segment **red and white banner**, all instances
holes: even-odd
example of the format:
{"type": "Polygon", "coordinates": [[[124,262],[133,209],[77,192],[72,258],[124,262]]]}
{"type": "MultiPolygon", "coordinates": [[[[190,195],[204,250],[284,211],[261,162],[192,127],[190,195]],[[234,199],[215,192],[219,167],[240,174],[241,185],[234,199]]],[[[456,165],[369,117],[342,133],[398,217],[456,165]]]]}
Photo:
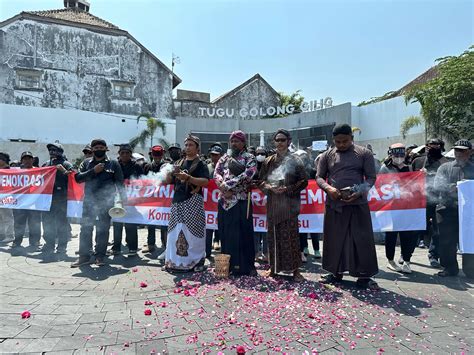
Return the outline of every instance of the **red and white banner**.
{"type": "Polygon", "coordinates": [[[44,168],[22,169],[0,169],[0,208],[19,209],[46,211],[50,210],[56,173],[56,167],[46,167],[44,168]]]}
{"type": "MultiPolygon", "coordinates": [[[[376,184],[369,192],[368,199],[371,212],[374,231],[424,230],[426,227],[424,186],[425,180],[423,172],[412,172],[408,173],[378,175],[376,184]]],[[[162,225],[168,224],[171,203],[174,191],[172,185],[154,185],[152,180],[131,180],[125,185],[128,197],[127,213],[125,217],[116,221],[128,223],[162,225]]],[[[310,180],[307,188],[301,192],[301,213],[299,217],[300,233],[322,233],[323,226],[324,206],[326,195],[317,185],[314,180],[310,180]]],[[[212,229],[217,229],[217,212],[218,190],[212,179],[204,192],[207,228],[212,229]]],[[[259,190],[253,190],[252,196],[254,227],[255,231],[266,231],[266,196],[259,190]]],[[[80,217],[82,212],[82,205],[83,187],[75,182],[71,174],[68,196],[68,217],[80,217]]]]}

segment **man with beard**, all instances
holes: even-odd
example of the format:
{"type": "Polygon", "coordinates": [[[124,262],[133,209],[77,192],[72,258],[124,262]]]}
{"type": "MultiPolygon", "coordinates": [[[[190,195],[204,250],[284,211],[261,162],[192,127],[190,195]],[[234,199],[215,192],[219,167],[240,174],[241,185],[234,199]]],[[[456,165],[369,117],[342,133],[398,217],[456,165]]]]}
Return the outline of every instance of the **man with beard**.
{"type": "MultiPolygon", "coordinates": [[[[147,239],[147,244],[143,246],[142,253],[152,253],[156,251],[156,229],[158,228],[160,232],[161,243],[163,250],[162,254],[157,258],[160,260],[165,260],[165,252],[167,241],[167,226],[163,226],[147,225],[148,234],[147,239]]],[[[163,158],[165,153],[165,149],[160,145],[156,145],[151,148],[150,153],[151,159],[152,159],[151,163],[145,164],[143,168],[145,175],[159,173],[162,168],[166,163],[163,158]]]]}
{"type": "MultiPolygon", "coordinates": [[[[39,250],[41,235],[41,211],[18,209],[13,209],[14,221],[14,229],[15,239],[12,245],[12,249],[17,249],[21,247],[21,244],[26,232],[26,226],[28,223],[29,239],[29,244],[35,251],[39,250]]],[[[34,157],[32,153],[28,151],[26,151],[21,154],[20,164],[21,162],[21,169],[34,169],[33,163],[34,157]]]]}
{"type": "Polygon", "coordinates": [[[457,259],[457,247],[459,239],[459,226],[458,203],[457,182],[465,179],[474,180],[474,165],[470,159],[472,148],[472,143],[465,139],[461,139],[454,144],[455,154],[455,160],[442,165],[437,171],[434,181],[434,190],[439,193],[440,198],[437,207],[437,212],[440,217],[438,222],[439,232],[439,241],[440,263],[443,268],[443,271],[438,272],[438,276],[444,277],[449,276],[456,276],[459,271],[457,259]]]}
{"type": "MultiPolygon", "coordinates": [[[[137,224],[116,222],[113,222],[113,234],[114,238],[113,245],[108,254],[113,255],[117,255],[121,253],[122,236],[123,228],[125,228],[126,238],[126,242],[129,249],[129,255],[136,255],[138,247],[138,228],[137,224]]],[[[143,173],[142,167],[133,160],[132,159],[133,150],[130,144],[121,144],[119,150],[119,157],[118,161],[122,170],[124,180],[135,179],[139,178],[143,173]]]]}
{"type": "Polygon", "coordinates": [[[70,231],[69,227],[69,223],[67,219],[67,201],[68,175],[73,172],[73,165],[68,161],[64,159],[64,150],[61,144],[57,143],[51,143],[47,145],[50,159],[41,166],[46,167],[52,166],[56,167],[56,176],[55,180],[51,206],[50,210],[42,213],[43,225],[44,232],[43,237],[46,243],[41,250],[45,253],[49,253],[54,252],[56,241],[57,240],[56,252],[59,254],[65,254],[66,252],[68,239],[70,231]]]}
{"type": "Polygon", "coordinates": [[[265,159],[259,174],[260,183],[259,187],[267,197],[267,214],[268,230],[267,234],[270,263],[270,268],[263,276],[272,277],[281,272],[292,273],[295,282],[300,282],[304,279],[299,270],[302,262],[300,254],[299,229],[298,217],[300,212],[301,199],[300,192],[307,187],[306,173],[302,161],[288,150],[291,145],[291,135],[286,129],[278,129],[273,138],[277,154],[272,155],[265,159]]]}
{"type": "Polygon", "coordinates": [[[327,193],[326,206],[324,218],[324,235],[322,268],[330,273],[322,277],[321,282],[326,283],[335,283],[341,281],[345,271],[349,271],[350,276],[357,277],[357,286],[363,288],[378,289],[377,283],[370,278],[378,273],[378,268],[371,217],[366,194],[375,183],[376,179],[375,165],[372,152],[366,148],[354,144],[352,130],[348,124],[341,124],[334,127],[333,132],[333,141],[335,146],[322,154],[317,167],[317,184],[327,193]]]}
{"type": "Polygon", "coordinates": [[[257,171],[255,157],[246,151],[246,134],[239,130],[231,133],[229,143],[231,154],[225,154],[218,162],[214,172],[214,178],[219,189],[218,216],[218,229],[222,245],[221,249],[223,253],[231,255],[230,262],[230,272],[236,275],[252,275],[256,274],[254,262],[255,256],[252,205],[250,198],[250,192],[252,180],[257,171]]]}
{"type": "Polygon", "coordinates": [[[427,205],[426,203],[426,224],[427,228],[421,237],[427,241],[431,240],[429,247],[429,251],[428,256],[431,267],[440,267],[439,258],[439,237],[436,212],[437,194],[434,188],[434,180],[436,173],[440,166],[449,160],[442,155],[444,146],[444,142],[437,138],[431,138],[426,145],[426,155],[415,158],[412,163],[412,167],[413,171],[422,171],[426,173],[426,180],[425,184],[427,205]]]}
{"type": "Polygon", "coordinates": [[[93,158],[82,162],[78,172],[75,176],[76,183],[85,183],[83,206],[83,211],[79,244],[79,259],[70,266],[73,267],[79,267],[90,263],[92,244],[92,237],[94,226],[96,227],[95,264],[100,267],[105,265],[104,259],[106,255],[109,236],[110,222],[111,218],[108,212],[113,206],[118,191],[121,200],[125,202],[126,198],[123,182],[123,174],[120,164],[115,160],[110,159],[106,154],[108,149],[105,140],[101,139],[95,139],[91,142],[91,146],[93,153],[93,158]]]}

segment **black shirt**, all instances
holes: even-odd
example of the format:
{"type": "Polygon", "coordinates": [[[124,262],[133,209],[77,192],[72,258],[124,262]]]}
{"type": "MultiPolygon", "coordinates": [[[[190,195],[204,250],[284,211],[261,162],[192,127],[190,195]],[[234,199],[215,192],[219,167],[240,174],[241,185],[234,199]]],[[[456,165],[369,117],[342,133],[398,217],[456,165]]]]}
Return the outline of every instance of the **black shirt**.
{"type": "Polygon", "coordinates": [[[83,161],[79,167],[79,171],[75,176],[76,182],[81,183],[85,182],[84,202],[91,200],[100,201],[108,204],[113,203],[117,190],[124,201],[126,198],[123,182],[124,181],[123,174],[120,164],[115,160],[111,160],[107,157],[103,160],[97,161],[93,158],[89,158],[83,161]],[[97,175],[94,171],[94,167],[100,163],[104,163],[104,170],[97,175]]]}
{"type": "MultiPolygon", "coordinates": [[[[191,191],[196,187],[191,184],[187,184],[186,182],[182,182],[178,179],[174,179],[174,185],[175,183],[174,192],[173,203],[183,202],[192,197],[193,195],[191,191]]],[[[195,169],[189,173],[192,177],[209,179],[209,171],[207,165],[200,159],[195,169]]],[[[189,170],[193,162],[192,160],[185,160],[181,166],[182,170],[189,170]]],[[[199,189],[198,193],[202,195],[202,189],[199,189]]]]}
{"type": "MultiPolygon", "coordinates": [[[[67,175],[57,170],[55,179],[53,195],[53,199],[67,199],[68,179],[67,175]]],[[[55,166],[60,164],[68,171],[73,171],[73,165],[68,161],[61,157],[62,158],[51,159],[44,163],[43,163],[42,167],[48,167],[55,166]]]]}
{"type": "Polygon", "coordinates": [[[137,178],[143,175],[143,170],[142,166],[137,163],[136,161],[132,160],[125,164],[119,160],[120,165],[122,169],[124,179],[137,178]]]}

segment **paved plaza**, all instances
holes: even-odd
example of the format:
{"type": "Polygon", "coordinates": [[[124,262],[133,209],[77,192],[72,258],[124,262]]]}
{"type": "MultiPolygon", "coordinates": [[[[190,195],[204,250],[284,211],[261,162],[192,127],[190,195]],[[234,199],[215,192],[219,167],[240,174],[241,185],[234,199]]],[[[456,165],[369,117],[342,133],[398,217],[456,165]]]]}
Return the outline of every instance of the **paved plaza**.
{"type": "MultiPolygon", "coordinates": [[[[69,244],[67,257],[60,260],[29,251],[24,239],[25,248],[13,257],[7,245],[0,245],[0,353],[90,354],[157,353],[167,354],[188,353],[235,354],[244,350],[247,354],[262,353],[310,354],[315,353],[446,353],[470,353],[474,348],[474,281],[464,277],[440,278],[435,275],[438,270],[428,267],[426,249],[416,249],[412,264],[413,274],[403,275],[387,270],[383,246],[377,245],[380,271],[376,279],[381,287],[380,291],[357,290],[353,279],[347,276],[339,286],[323,286],[316,281],[321,274],[320,261],[310,256],[302,272],[308,281],[298,284],[283,277],[273,280],[260,277],[231,278],[227,280],[216,279],[211,267],[199,274],[170,274],[162,270],[156,254],[121,255],[109,259],[105,267],[87,266],[76,269],[69,268],[79,244],[76,236],[69,244]]],[[[146,241],[146,229],[139,229],[140,246],[146,241]]],[[[73,224],[73,234],[78,234],[79,226],[73,224]]]]}

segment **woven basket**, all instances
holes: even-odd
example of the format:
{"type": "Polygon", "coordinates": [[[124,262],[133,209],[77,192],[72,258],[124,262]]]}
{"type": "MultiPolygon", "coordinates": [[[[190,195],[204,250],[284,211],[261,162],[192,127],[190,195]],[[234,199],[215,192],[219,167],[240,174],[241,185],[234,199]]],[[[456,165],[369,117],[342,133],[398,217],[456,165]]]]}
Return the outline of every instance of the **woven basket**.
{"type": "Polygon", "coordinates": [[[228,254],[219,254],[214,257],[215,262],[215,269],[214,271],[216,276],[220,278],[226,278],[229,276],[230,262],[230,257],[232,257],[228,254]]]}

